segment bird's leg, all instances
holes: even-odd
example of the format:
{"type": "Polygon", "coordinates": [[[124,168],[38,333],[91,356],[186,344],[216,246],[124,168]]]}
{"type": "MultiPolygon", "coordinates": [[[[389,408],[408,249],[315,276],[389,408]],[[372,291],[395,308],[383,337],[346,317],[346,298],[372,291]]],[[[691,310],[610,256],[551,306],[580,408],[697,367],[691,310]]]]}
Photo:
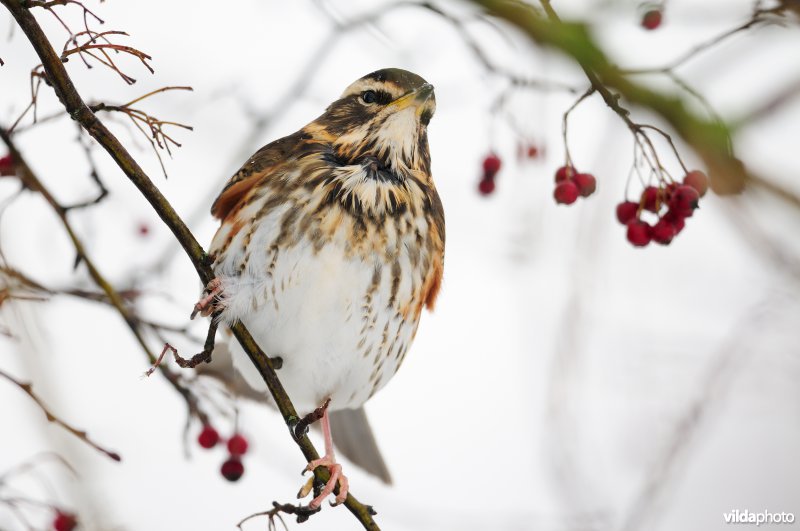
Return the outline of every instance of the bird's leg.
{"type": "MultiPolygon", "coordinates": [[[[330,426],[330,421],[327,407],[329,399],[323,407],[321,423],[324,438],[325,452],[324,456],[309,463],[304,471],[312,471],[321,466],[327,467],[330,473],[330,478],[320,493],[309,504],[309,508],[314,509],[319,508],[324,499],[330,495],[338,484],[339,488],[339,492],[335,498],[335,503],[330,504],[333,506],[343,503],[347,497],[349,486],[349,482],[346,476],[342,475],[342,468],[340,464],[336,462],[330,426]]],[[[306,489],[300,489],[302,493],[306,489]]]]}
{"type": "Polygon", "coordinates": [[[204,316],[207,316],[214,312],[214,300],[219,296],[222,291],[222,286],[219,278],[214,278],[208,283],[203,292],[203,296],[195,305],[192,313],[189,319],[194,319],[199,312],[204,316]]]}

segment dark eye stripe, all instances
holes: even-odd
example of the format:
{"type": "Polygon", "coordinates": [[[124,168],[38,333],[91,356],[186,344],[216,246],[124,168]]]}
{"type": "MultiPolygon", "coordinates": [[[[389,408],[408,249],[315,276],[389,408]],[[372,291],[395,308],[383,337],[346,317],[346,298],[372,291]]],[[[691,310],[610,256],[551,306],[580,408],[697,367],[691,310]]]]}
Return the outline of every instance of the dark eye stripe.
{"type": "Polygon", "coordinates": [[[392,96],[388,92],[382,91],[380,91],[380,90],[376,92],[377,98],[377,103],[382,104],[380,105],[385,105],[391,102],[392,100],[392,96]]]}

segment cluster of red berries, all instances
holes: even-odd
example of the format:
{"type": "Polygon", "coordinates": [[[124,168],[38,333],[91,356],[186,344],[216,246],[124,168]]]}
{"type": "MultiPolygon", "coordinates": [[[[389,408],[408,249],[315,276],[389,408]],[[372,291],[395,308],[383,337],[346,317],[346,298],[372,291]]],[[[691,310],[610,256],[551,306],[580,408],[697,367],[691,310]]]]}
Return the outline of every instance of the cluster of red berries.
{"type": "MultiPolygon", "coordinates": [[[[229,481],[234,482],[239,480],[244,473],[244,466],[241,458],[247,452],[249,445],[247,440],[241,433],[236,433],[227,440],[228,459],[222,465],[220,471],[223,477],[229,481]]],[[[206,424],[198,436],[198,444],[205,449],[210,449],[214,447],[219,443],[221,439],[219,434],[213,426],[206,424]]]]}
{"type": "Polygon", "coordinates": [[[495,153],[491,153],[485,157],[482,164],[483,173],[477,189],[481,195],[487,196],[493,193],[495,189],[495,179],[501,167],[501,160],[495,153]]]}
{"type": "Polygon", "coordinates": [[[74,514],[57,509],[52,525],[53,531],[73,531],[77,526],[77,518],[74,514]]]}
{"type": "Polygon", "coordinates": [[[667,245],[683,230],[686,218],[691,217],[698,206],[699,199],[705,194],[708,188],[708,178],[702,171],[696,170],[688,173],[681,184],[674,182],[661,187],[649,186],[644,189],[639,202],[627,201],[617,204],[616,213],[618,221],[627,227],[627,239],[633,246],[644,247],[652,241],[662,245],[667,245]],[[648,211],[658,215],[658,220],[653,226],[640,218],[643,211],[648,211]]]}
{"type": "Polygon", "coordinates": [[[587,197],[591,195],[595,192],[597,183],[595,177],[588,173],[580,173],[572,166],[566,165],[559,168],[555,174],[555,182],[556,184],[553,195],[557,203],[568,205],[573,203],[580,197],[587,197]]]}
{"type": "Polygon", "coordinates": [[[10,176],[15,175],[15,168],[14,162],[12,156],[10,154],[0,157],[0,177],[5,176],[10,176]]]}
{"type": "Polygon", "coordinates": [[[643,28],[651,31],[657,29],[662,24],[663,16],[662,5],[656,5],[647,7],[641,19],[641,25],[643,28]]]}

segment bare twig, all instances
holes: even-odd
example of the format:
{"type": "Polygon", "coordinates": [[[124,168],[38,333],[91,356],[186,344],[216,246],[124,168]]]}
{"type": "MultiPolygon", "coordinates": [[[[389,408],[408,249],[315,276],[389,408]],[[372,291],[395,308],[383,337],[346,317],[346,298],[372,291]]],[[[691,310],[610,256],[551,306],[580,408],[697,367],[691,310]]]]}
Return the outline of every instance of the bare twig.
{"type": "Polygon", "coordinates": [[[141,110],[130,107],[134,104],[156,94],[172,90],[184,90],[193,91],[192,87],[184,86],[168,86],[150,92],[122,105],[111,105],[103,103],[91,105],[90,109],[96,113],[100,111],[113,112],[118,112],[128,116],[134,125],[149,142],[160,164],[163,174],[167,179],[167,173],[159,149],[164,150],[171,156],[170,144],[180,148],[180,144],[164,131],[163,126],[174,126],[193,131],[193,127],[178,122],[161,120],[141,110]],[[145,129],[149,129],[149,133],[145,129]]]}
{"type": "Polygon", "coordinates": [[[78,54],[87,68],[93,68],[87,56],[116,72],[127,84],[134,84],[136,79],[123,72],[109,55],[109,51],[126,54],[136,58],[153,74],[154,70],[147,62],[152,59],[149,55],[131,46],[121,45],[110,42],[109,37],[116,36],[129,36],[125,31],[113,31],[97,32],[87,29],[71,36],[65,44],[61,56],[61,62],[67,62],[71,55],[78,54]],[[85,38],[87,42],[79,43],[78,38],[85,38]],[[72,44],[72,49],[68,46],[72,44]]]}
{"type": "Polygon", "coordinates": [[[289,531],[280,513],[295,515],[297,523],[302,523],[308,520],[314,514],[320,511],[320,508],[315,509],[311,509],[306,506],[289,504],[290,503],[283,504],[273,501],[273,509],[252,514],[243,519],[237,523],[237,528],[241,531],[244,523],[252,519],[263,516],[268,517],[268,531],[277,531],[277,526],[276,519],[280,522],[284,529],[289,531]]]}
{"type": "Polygon", "coordinates": [[[60,426],[88,445],[112,459],[116,461],[121,461],[121,456],[117,453],[104,448],[90,439],[86,431],[75,428],[61,419],[51,412],[38,395],[35,394],[30,383],[20,381],[0,369],[0,376],[18,387],[28,395],[33,400],[46,416],[47,420],[60,426]]]}

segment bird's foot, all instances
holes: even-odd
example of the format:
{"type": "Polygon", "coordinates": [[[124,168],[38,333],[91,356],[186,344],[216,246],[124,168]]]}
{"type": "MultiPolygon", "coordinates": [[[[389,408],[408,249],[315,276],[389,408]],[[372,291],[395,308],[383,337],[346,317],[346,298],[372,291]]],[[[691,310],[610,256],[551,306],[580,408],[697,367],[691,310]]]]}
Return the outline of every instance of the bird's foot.
{"type": "MultiPolygon", "coordinates": [[[[325,446],[325,455],[308,463],[302,474],[312,472],[320,466],[328,468],[330,476],[327,482],[319,493],[309,504],[310,509],[317,509],[328,496],[332,494],[338,485],[339,491],[332,506],[339,505],[346,500],[349,488],[349,481],[342,473],[342,466],[336,461],[332,439],[328,409],[330,398],[322,405],[300,422],[307,430],[307,426],[317,420],[321,420],[325,446]]],[[[312,476],[299,491],[298,498],[305,498],[311,491],[314,484],[314,477],[312,476]]]]}
{"type": "MultiPolygon", "coordinates": [[[[347,477],[342,474],[342,468],[341,464],[337,463],[333,455],[326,455],[321,458],[309,462],[303,473],[313,471],[319,466],[327,467],[331,476],[321,491],[309,504],[309,509],[315,509],[319,508],[324,500],[333,493],[338,483],[339,492],[335,497],[335,501],[330,506],[335,506],[341,504],[346,500],[349,489],[349,482],[347,477]]],[[[313,484],[313,476],[300,491],[297,496],[300,498],[305,497],[310,491],[313,484]]]]}
{"type": "Polygon", "coordinates": [[[204,316],[210,315],[216,311],[216,304],[222,291],[222,285],[219,278],[214,278],[208,283],[203,292],[203,296],[195,305],[192,313],[189,319],[194,319],[198,313],[204,316]]]}

